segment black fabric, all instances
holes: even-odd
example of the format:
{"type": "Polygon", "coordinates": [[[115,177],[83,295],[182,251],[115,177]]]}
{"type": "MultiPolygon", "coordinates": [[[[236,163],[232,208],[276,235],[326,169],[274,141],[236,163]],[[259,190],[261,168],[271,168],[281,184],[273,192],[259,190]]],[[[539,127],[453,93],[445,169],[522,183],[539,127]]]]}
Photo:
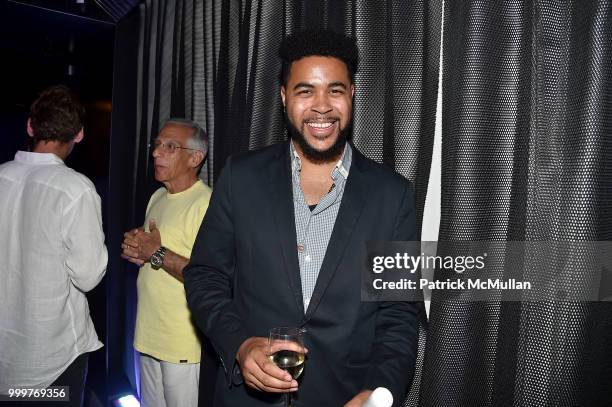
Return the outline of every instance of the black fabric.
{"type": "MultiPolygon", "coordinates": [[[[445,2],[443,64],[442,208],[439,240],[609,240],[612,236],[612,91],[612,52],[611,2],[563,2],[551,1],[495,1],[445,2]]],[[[419,405],[429,406],[609,405],[612,401],[611,304],[579,302],[455,302],[442,292],[433,295],[419,405]]],[[[568,262],[572,253],[554,252],[548,259],[522,258],[523,275],[543,272],[540,261],[557,265],[556,270],[575,270],[568,262]]]]}
{"type": "Polygon", "coordinates": [[[311,299],[305,313],[301,290],[291,186],[289,144],[284,142],[261,150],[233,157],[222,173],[193,248],[190,262],[184,270],[185,289],[188,303],[198,327],[209,337],[226,370],[219,370],[214,406],[254,406],[275,405],[278,395],[255,391],[243,385],[232,384],[232,370],[239,346],[249,337],[266,337],[271,326],[294,326],[306,329],[304,341],[309,353],[296,398],[296,406],[341,406],[364,389],[385,386],[394,394],[395,406],[400,406],[413,377],[418,341],[418,319],[423,304],[402,302],[361,302],[360,278],[361,250],[364,240],[415,240],[416,236],[413,187],[404,178],[362,156],[355,150],[341,205],[311,299]],[[376,217],[362,215],[376,212],[376,217]]]}
{"type": "Polygon", "coordinates": [[[85,353],[78,356],[58,378],[50,386],[69,386],[70,399],[69,402],[56,404],[59,406],[78,407],[82,406],[85,384],[85,379],[87,374],[89,353],[85,353]]]}
{"type": "Polygon", "coordinates": [[[415,183],[418,219],[421,219],[426,193],[435,119],[440,38],[441,1],[364,1],[301,0],[268,2],[179,0],[175,2],[148,0],[140,4],[140,44],[138,74],[138,103],[139,165],[147,168],[151,164],[146,155],[146,144],[156,133],[163,120],[171,116],[185,116],[201,123],[211,137],[211,149],[201,177],[213,185],[228,155],[269,145],[285,138],[280,96],[280,63],[278,48],[283,36],[296,30],[311,28],[325,28],[353,35],[357,38],[361,58],[358,72],[354,116],[354,143],[370,157],[392,167],[415,183]]]}
{"type": "Polygon", "coordinates": [[[136,287],[137,267],[121,258],[121,246],[124,232],[143,224],[146,206],[154,182],[148,173],[146,151],[141,148],[149,139],[142,140],[137,121],[141,109],[139,105],[141,98],[138,91],[138,80],[140,16],[139,10],[135,10],[117,23],[114,62],[112,128],[110,140],[110,157],[107,213],[105,217],[107,234],[108,264],[106,276],[107,302],[107,336],[102,341],[105,345],[107,369],[107,381],[108,397],[114,397],[137,385],[134,368],[133,339],[136,310],[136,287]]]}
{"type": "Polygon", "coordinates": [[[210,341],[207,337],[202,336],[202,347],[200,369],[200,375],[198,401],[198,407],[209,407],[213,405],[215,394],[215,387],[218,369],[221,369],[220,361],[218,356],[214,350],[210,341]]]}
{"type": "MultiPolygon", "coordinates": [[[[611,81],[612,7],[610,1],[509,0],[502,2],[473,0],[444,2],[442,167],[440,240],[612,240],[612,98],[611,81]]],[[[170,2],[144,0],[138,9],[139,39],[134,80],[125,75],[115,81],[115,90],[136,89],[113,106],[113,140],[121,139],[134,170],[130,202],[146,202],[151,192],[151,166],[145,147],[167,115],[197,119],[211,135],[211,151],[201,176],[212,185],[230,154],[265,146],[284,138],[279,93],[277,48],[283,35],[307,27],[328,28],[356,35],[361,57],[354,108],[354,142],[367,156],[393,167],[415,183],[417,224],[420,231],[431,161],[440,47],[442,1],[318,0],[271,1],[181,0],[170,2]],[[131,95],[138,111],[131,116],[116,107],[131,95]]],[[[418,360],[425,364],[422,373],[417,369],[407,406],[606,405],[612,401],[612,311],[608,303],[457,303],[439,295],[433,297],[428,331],[421,325],[418,360]]],[[[537,272],[537,264],[522,258],[524,272],[537,272]]],[[[118,45],[129,43],[128,31],[118,32],[118,45]]],[[[564,260],[562,253],[549,260],[561,266],[564,260]]],[[[111,172],[127,165],[120,160],[111,172]]],[[[124,71],[131,66],[117,62],[124,71]]]]}
{"type": "MultiPolygon", "coordinates": [[[[417,231],[420,235],[433,143],[438,76],[442,1],[369,0],[349,1],[327,0],[244,1],[234,0],[179,0],[171,2],[143,0],[138,8],[139,32],[138,62],[134,67],[138,78],[116,82],[116,88],[135,87],[137,113],[114,126],[135,127],[133,164],[135,169],[133,191],[138,208],[153,192],[151,160],[145,146],[156,134],[163,120],[170,116],[184,116],[198,121],[209,133],[210,151],[200,176],[212,187],[229,155],[266,146],[286,138],[280,99],[280,59],[277,53],[280,42],[285,34],[308,28],[324,28],[355,35],[361,58],[356,80],[357,87],[354,103],[354,143],[369,157],[393,168],[413,182],[416,196],[417,231]]],[[[118,44],[133,40],[118,33],[118,44]]],[[[418,395],[418,382],[415,382],[411,394],[418,395]]],[[[125,225],[124,231],[135,225],[131,223],[125,225]]],[[[424,342],[418,348],[424,350],[424,342]]]]}
{"type": "Polygon", "coordinates": [[[28,405],[32,405],[48,407],[81,407],[83,403],[85,384],[87,374],[89,353],[85,353],[78,356],[54,382],[48,387],[63,386],[68,386],[69,397],[69,401],[44,401],[26,402],[22,401],[18,402],[0,402],[0,405],[7,407],[24,407],[28,405]]]}

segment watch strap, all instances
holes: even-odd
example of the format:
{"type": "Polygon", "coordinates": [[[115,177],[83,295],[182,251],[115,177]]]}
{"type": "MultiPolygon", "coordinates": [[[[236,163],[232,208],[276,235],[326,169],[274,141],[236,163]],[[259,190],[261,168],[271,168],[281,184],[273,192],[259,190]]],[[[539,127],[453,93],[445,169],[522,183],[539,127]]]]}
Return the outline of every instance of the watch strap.
{"type": "Polygon", "coordinates": [[[156,270],[162,267],[166,252],[167,249],[163,246],[160,246],[153,254],[150,259],[150,262],[152,266],[152,268],[156,270]]]}

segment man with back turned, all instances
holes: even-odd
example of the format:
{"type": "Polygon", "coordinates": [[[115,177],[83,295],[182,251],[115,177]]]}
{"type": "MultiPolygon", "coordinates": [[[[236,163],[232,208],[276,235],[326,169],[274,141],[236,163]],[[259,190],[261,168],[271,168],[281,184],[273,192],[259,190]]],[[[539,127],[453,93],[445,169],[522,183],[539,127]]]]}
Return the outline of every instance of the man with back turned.
{"type": "Polygon", "coordinates": [[[100,199],[91,181],[81,174],[67,167],[64,163],[74,146],[83,140],[83,108],[69,89],[62,85],[45,89],[32,105],[27,123],[27,132],[33,140],[33,152],[17,151],[14,160],[0,166],[0,289],[0,394],[6,394],[14,388],[40,389],[50,386],[69,386],[69,401],[66,405],[81,406],[89,353],[101,347],[92,322],[85,293],[95,287],[104,275],[107,263],[107,252],[104,244],[100,199]]]}
{"type": "Polygon", "coordinates": [[[279,402],[279,393],[293,392],[295,406],[361,406],[374,388],[381,386],[392,390],[396,405],[402,405],[413,375],[418,337],[417,316],[421,309],[421,303],[391,302],[361,302],[360,275],[363,251],[366,240],[414,240],[416,236],[413,189],[408,181],[392,171],[366,158],[350,142],[355,73],[357,66],[357,48],[353,39],[327,31],[295,33],[283,41],[280,51],[283,64],[281,94],[290,141],[229,158],[218,181],[184,275],[188,301],[196,322],[211,341],[221,360],[215,397],[216,406],[268,406],[279,402]],[[305,345],[308,350],[304,371],[298,382],[268,359],[268,332],[272,327],[292,326],[305,329],[305,345]]]}

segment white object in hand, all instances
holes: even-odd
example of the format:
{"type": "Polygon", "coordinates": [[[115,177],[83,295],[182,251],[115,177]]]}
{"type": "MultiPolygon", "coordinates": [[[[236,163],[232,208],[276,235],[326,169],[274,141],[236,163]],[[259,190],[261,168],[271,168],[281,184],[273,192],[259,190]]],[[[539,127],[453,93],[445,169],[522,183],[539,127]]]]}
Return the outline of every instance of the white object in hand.
{"type": "Polygon", "coordinates": [[[370,396],[363,405],[363,407],[391,407],[393,403],[393,397],[391,392],[387,388],[379,387],[374,390],[370,396]]]}

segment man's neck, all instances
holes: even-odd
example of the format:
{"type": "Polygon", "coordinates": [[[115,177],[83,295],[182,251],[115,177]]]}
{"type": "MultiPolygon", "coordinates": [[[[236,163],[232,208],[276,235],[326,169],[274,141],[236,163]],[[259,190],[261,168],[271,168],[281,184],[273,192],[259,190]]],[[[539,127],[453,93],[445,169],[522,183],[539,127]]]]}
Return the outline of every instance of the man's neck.
{"type": "Polygon", "coordinates": [[[33,148],[33,152],[40,153],[50,153],[54,154],[64,161],[65,161],[68,156],[70,152],[72,147],[70,142],[66,143],[55,140],[49,141],[38,141],[33,148]]]}
{"type": "Polygon", "coordinates": [[[321,179],[327,178],[331,178],[331,174],[340,157],[333,162],[317,163],[308,160],[301,157],[301,172],[302,176],[306,176],[321,179]]]}
{"type": "Polygon", "coordinates": [[[292,141],[294,149],[300,158],[301,166],[301,171],[302,175],[306,174],[308,176],[321,179],[326,177],[330,178],[333,170],[336,165],[341,158],[344,152],[344,148],[339,155],[323,163],[319,162],[315,162],[308,159],[300,148],[299,144],[292,141]]]}
{"type": "Polygon", "coordinates": [[[183,177],[170,181],[162,182],[170,194],[180,193],[188,189],[195,184],[198,180],[197,174],[191,174],[188,176],[183,177]]]}

